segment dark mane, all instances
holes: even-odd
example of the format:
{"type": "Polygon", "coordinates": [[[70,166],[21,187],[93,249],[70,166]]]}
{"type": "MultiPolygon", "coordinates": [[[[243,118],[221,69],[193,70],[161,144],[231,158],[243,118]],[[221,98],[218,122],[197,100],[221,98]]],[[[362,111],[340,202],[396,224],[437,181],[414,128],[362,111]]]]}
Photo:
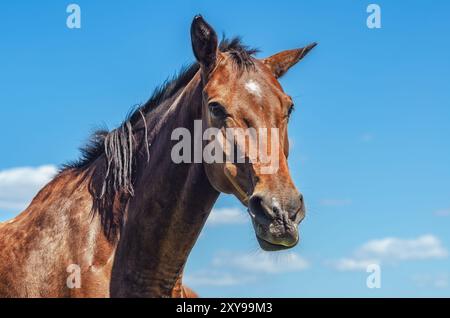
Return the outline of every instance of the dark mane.
{"type": "MultiPolygon", "coordinates": [[[[147,127],[146,116],[167,100],[173,97],[190,82],[200,68],[198,62],[186,67],[182,68],[178,74],[155,89],[150,99],[144,105],[137,105],[123,123],[117,128],[111,131],[101,130],[94,132],[85,146],[81,148],[81,158],[74,162],[64,165],[61,171],[74,170],[83,171],[92,167],[95,171],[90,182],[90,191],[94,199],[93,213],[99,213],[106,235],[113,240],[116,236],[117,230],[121,228],[123,208],[134,193],[133,185],[135,177],[137,151],[134,128],[143,121],[145,131],[147,159],[150,155],[148,135],[153,127],[147,127]],[[104,159],[94,166],[93,163],[103,155],[104,159]]],[[[249,48],[241,43],[241,39],[237,37],[230,40],[224,38],[219,45],[219,51],[228,53],[240,71],[247,70],[255,65],[253,56],[259,50],[249,48]]]]}
{"type": "MultiPolygon", "coordinates": [[[[134,109],[122,124],[121,127],[128,122],[134,124],[141,119],[141,114],[147,114],[166,100],[170,98],[183,87],[188,84],[200,68],[199,63],[194,63],[187,67],[183,67],[173,78],[167,80],[155,89],[150,99],[145,104],[135,106],[134,109]]],[[[71,169],[83,169],[87,167],[98,158],[105,153],[105,139],[111,133],[107,130],[103,129],[94,132],[89,139],[86,145],[80,148],[81,156],[78,160],[64,164],[62,170],[71,169]]],[[[251,48],[243,44],[240,37],[236,37],[229,39],[224,37],[219,46],[219,51],[229,53],[236,65],[241,69],[245,69],[254,66],[253,55],[259,52],[259,49],[251,48]]]]}
{"type": "Polygon", "coordinates": [[[235,37],[230,40],[224,37],[219,46],[219,50],[222,52],[226,52],[230,55],[237,66],[241,69],[246,69],[250,68],[254,66],[254,61],[253,56],[260,51],[258,49],[249,47],[243,44],[240,37],[235,37]]]}

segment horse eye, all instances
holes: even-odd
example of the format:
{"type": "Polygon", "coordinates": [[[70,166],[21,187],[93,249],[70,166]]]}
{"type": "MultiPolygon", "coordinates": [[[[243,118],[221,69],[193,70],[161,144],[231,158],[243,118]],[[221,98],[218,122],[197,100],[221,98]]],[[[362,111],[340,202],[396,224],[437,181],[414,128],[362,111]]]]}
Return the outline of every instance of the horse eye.
{"type": "Polygon", "coordinates": [[[219,119],[223,119],[227,117],[228,115],[225,109],[221,104],[214,102],[210,104],[209,105],[209,109],[212,116],[219,119]]]}

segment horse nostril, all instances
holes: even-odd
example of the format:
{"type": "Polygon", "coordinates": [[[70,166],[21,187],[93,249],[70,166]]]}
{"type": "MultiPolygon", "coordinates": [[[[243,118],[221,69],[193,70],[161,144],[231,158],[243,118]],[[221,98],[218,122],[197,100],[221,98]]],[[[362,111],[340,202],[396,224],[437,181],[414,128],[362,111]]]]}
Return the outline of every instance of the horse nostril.
{"type": "Polygon", "coordinates": [[[304,210],[305,208],[304,198],[302,194],[299,195],[300,205],[300,210],[304,210]]]}
{"type": "Polygon", "coordinates": [[[267,205],[264,201],[264,197],[257,195],[253,195],[249,201],[249,207],[255,216],[256,217],[264,217],[270,219],[276,218],[275,217],[275,216],[271,205],[267,205]]]}
{"type": "Polygon", "coordinates": [[[291,202],[291,208],[289,212],[289,217],[292,221],[296,221],[300,220],[300,222],[303,218],[305,213],[305,208],[304,199],[302,194],[299,194],[298,197],[294,197],[294,198],[291,202]]]}

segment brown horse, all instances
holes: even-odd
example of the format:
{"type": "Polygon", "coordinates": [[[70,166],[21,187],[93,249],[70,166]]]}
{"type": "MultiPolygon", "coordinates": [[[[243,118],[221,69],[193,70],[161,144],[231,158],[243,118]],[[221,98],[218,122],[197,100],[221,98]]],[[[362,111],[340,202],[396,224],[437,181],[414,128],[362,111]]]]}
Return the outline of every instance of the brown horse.
{"type": "MultiPolygon", "coordinates": [[[[191,33],[193,49],[197,62],[185,70],[176,78],[160,88],[146,104],[136,109],[120,127],[110,132],[101,131],[94,135],[81,160],[65,167],[56,178],[41,190],[26,210],[13,220],[0,225],[0,297],[182,297],[190,294],[181,284],[182,272],[189,254],[220,192],[234,194],[249,210],[260,246],[267,251],[294,247],[298,242],[298,225],[304,217],[304,204],[290,177],[287,161],[288,153],[287,123],[293,104],[292,99],[284,93],[277,79],[307,54],[315,45],[283,52],[260,61],[253,56],[256,51],[243,46],[239,40],[224,40],[219,46],[216,34],[200,15],[192,22],[191,33]],[[243,163],[223,162],[174,162],[171,153],[176,143],[171,133],[180,127],[194,134],[196,120],[201,120],[203,130],[215,127],[221,131],[227,128],[276,128],[280,130],[276,158],[279,166],[275,173],[262,173],[263,163],[247,160],[243,163]]],[[[256,139],[248,138],[245,143],[250,144],[256,139]]]]}

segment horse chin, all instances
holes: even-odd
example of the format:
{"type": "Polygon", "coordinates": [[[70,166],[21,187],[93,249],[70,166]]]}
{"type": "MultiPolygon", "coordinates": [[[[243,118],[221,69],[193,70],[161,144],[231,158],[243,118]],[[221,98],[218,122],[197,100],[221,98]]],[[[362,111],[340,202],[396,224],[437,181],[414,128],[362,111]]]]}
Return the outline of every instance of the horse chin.
{"type": "Polygon", "coordinates": [[[290,249],[294,247],[298,242],[293,246],[287,246],[275,244],[269,242],[256,236],[257,238],[257,240],[262,250],[269,252],[280,251],[290,249]]]}
{"type": "Polygon", "coordinates": [[[287,250],[293,248],[296,244],[293,246],[287,246],[275,244],[268,242],[265,240],[257,236],[256,237],[257,241],[258,240],[259,245],[261,248],[263,250],[267,252],[274,252],[287,250]]]}

